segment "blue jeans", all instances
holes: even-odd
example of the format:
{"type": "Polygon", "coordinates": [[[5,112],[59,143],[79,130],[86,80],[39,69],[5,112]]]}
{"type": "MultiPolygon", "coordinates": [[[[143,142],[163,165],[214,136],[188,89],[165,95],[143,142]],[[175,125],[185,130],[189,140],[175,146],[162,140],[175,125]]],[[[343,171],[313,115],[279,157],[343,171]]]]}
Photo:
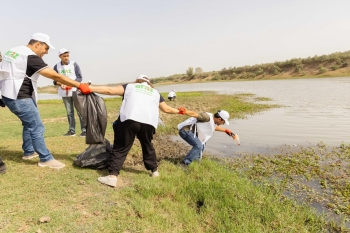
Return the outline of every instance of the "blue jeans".
{"type": "MultiPolygon", "coordinates": [[[[64,103],[66,109],[69,126],[69,131],[75,132],[75,128],[76,124],[74,114],[74,105],[73,98],[71,97],[62,97],[62,99],[64,103]]],[[[82,126],[82,120],[80,115],[78,111],[77,114],[78,114],[81,127],[81,131],[84,132],[87,130],[83,127],[82,126]]]]}
{"type": "Polygon", "coordinates": [[[2,96],[2,100],[9,109],[13,113],[21,120],[23,126],[22,137],[23,141],[22,148],[24,152],[24,156],[32,155],[34,151],[39,154],[40,162],[46,162],[54,159],[52,155],[47,148],[44,139],[44,133],[45,129],[40,117],[40,115],[36,104],[32,98],[19,99],[15,100],[2,96]]]}
{"type": "Polygon", "coordinates": [[[195,137],[194,134],[192,131],[188,131],[181,129],[179,132],[180,137],[185,140],[188,144],[192,146],[192,148],[185,157],[183,161],[182,162],[188,165],[189,164],[194,160],[200,160],[201,158],[201,153],[203,152],[204,148],[203,144],[201,142],[196,135],[195,137]]]}

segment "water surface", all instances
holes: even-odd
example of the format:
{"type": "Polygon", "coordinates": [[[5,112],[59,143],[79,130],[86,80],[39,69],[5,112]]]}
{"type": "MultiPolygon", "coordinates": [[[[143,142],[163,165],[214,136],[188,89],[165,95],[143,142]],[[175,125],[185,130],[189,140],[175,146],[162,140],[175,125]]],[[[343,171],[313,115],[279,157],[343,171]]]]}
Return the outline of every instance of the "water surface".
{"type": "Polygon", "coordinates": [[[339,146],[342,142],[350,143],[350,126],[349,122],[350,116],[350,77],[343,77],[341,78],[325,78],[251,81],[183,84],[160,86],[156,88],[162,92],[167,92],[174,89],[178,92],[189,91],[214,91],[225,94],[252,93],[260,97],[268,97],[273,99],[272,103],[283,105],[284,107],[270,110],[251,116],[246,119],[231,120],[228,128],[240,136],[241,142],[240,148],[234,144],[233,140],[222,133],[215,132],[213,137],[209,141],[207,145],[207,149],[225,155],[243,152],[259,152],[285,145],[292,145],[296,146],[305,145],[312,145],[321,142],[331,146],[339,146]]]}

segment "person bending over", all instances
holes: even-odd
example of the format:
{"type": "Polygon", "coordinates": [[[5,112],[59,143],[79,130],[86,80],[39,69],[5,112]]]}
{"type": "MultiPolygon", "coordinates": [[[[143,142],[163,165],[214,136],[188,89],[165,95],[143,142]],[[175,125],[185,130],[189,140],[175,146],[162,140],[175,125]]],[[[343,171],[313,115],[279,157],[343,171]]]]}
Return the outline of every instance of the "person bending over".
{"type": "Polygon", "coordinates": [[[195,160],[200,160],[205,147],[205,143],[209,140],[215,131],[225,132],[227,134],[232,137],[237,137],[228,129],[219,126],[224,124],[229,125],[229,113],[224,110],[218,110],[215,114],[204,112],[199,113],[187,110],[183,113],[192,117],[179,124],[178,125],[179,134],[181,138],[187,142],[192,148],[185,157],[181,163],[183,165],[187,166],[195,160]]]}
{"type": "MultiPolygon", "coordinates": [[[[114,135],[114,140],[110,163],[108,167],[109,176],[99,177],[98,181],[109,186],[115,187],[117,183],[117,178],[128,153],[130,151],[136,136],[139,140],[141,145],[144,165],[146,169],[151,171],[151,176],[155,177],[159,176],[158,166],[157,162],[156,153],[152,143],[153,135],[155,132],[158,124],[159,116],[159,109],[165,113],[172,114],[183,114],[185,109],[179,110],[171,107],[166,104],[163,97],[159,93],[153,86],[146,75],[140,75],[134,83],[127,84],[114,87],[102,86],[90,86],[90,91],[102,94],[111,95],[118,95],[123,97],[119,118],[113,123],[114,135]]],[[[88,92],[83,92],[83,94],[88,94],[88,92]]]]}

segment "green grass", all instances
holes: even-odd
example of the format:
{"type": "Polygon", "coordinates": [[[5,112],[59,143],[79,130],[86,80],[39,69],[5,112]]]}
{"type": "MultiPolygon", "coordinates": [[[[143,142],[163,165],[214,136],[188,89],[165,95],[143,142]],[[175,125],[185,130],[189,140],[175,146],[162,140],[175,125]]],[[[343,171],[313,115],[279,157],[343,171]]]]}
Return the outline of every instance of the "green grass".
{"type": "MultiPolygon", "coordinates": [[[[37,167],[38,160],[22,161],[21,138],[21,124],[7,108],[0,110],[0,120],[2,127],[0,133],[0,147],[1,155],[8,168],[8,172],[0,177],[0,232],[164,232],[326,232],[326,229],[332,229],[322,216],[318,216],[306,206],[299,205],[285,197],[276,188],[256,184],[224,163],[218,162],[214,159],[206,158],[199,162],[192,164],[187,170],[183,170],[171,160],[162,158],[159,166],[161,177],[151,178],[143,166],[139,146],[135,145],[130,153],[118,179],[118,187],[114,189],[100,184],[97,180],[99,176],[108,174],[106,170],[100,171],[79,168],[72,165],[75,157],[87,147],[83,138],[61,136],[68,129],[64,107],[62,101],[39,101],[39,109],[46,128],[45,138],[47,146],[55,157],[67,165],[59,171],[37,167]],[[47,224],[38,222],[41,217],[51,217],[47,224]]],[[[196,92],[194,93],[179,93],[177,102],[167,102],[174,107],[185,107],[192,110],[213,111],[225,108],[234,117],[243,117],[247,114],[252,114],[274,106],[252,102],[253,95],[243,95],[229,96],[196,92]]],[[[113,137],[111,124],[116,118],[121,102],[120,98],[105,99],[109,117],[106,138],[111,141],[113,137]]],[[[174,132],[175,125],[187,117],[176,115],[162,116],[168,128],[158,130],[157,134],[166,136],[174,132]]],[[[165,144],[157,149],[159,153],[170,145],[165,144]]]]}

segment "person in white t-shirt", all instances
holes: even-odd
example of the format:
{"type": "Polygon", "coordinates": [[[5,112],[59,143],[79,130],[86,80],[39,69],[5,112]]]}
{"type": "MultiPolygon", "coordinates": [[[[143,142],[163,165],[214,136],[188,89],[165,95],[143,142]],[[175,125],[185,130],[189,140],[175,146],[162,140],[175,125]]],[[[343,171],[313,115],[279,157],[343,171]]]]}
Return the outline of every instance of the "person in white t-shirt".
{"type": "Polygon", "coordinates": [[[187,110],[184,114],[192,117],[188,119],[179,124],[178,123],[178,128],[180,137],[193,147],[192,148],[185,157],[181,163],[182,166],[187,166],[195,160],[200,160],[202,156],[202,152],[204,151],[205,144],[211,137],[215,131],[224,132],[231,137],[236,140],[238,139],[238,136],[234,134],[231,130],[219,126],[224,124],[229,125],[229,113],[224,110],[218,110],[215,114],[204,112],[199,113],[187,110]]]}
{"type": "Polygon", "coordinates": [[[55,159],[47,148],[45,143],[44,136],[45,128],[42,122],[37,106],[38,97],[37,86],[37,81],[40,75],[54,80],[63,84],[78,88],[85,93],[89,84],[82,84],[57,73],[52,69],[43,61],[42,57],[49,52],[49,49],[54,49],[50,41],[50,37],[43,33],[34,33],[26,46],[23,45],[9,49],[3,56],[3,60],[0,64],[0,90],[3,102],[9,109],[13,113],[20,119],[23,126],[22,138],[23,142],[22,147],[24,153],[21,159],[28,160],[38,157],[40,160],[38,164],[41,167],[48,167],[58,169],[65,167],[65,165],[55,159]]]}
{"type": "Polygon", "coordinates": [[[168,95],[168,100],[173,101],[177,100],[176,99],[176,94],[175,90],[173,90],[169,92],[168,95]]]}
{"type": "Polygon", "coordinates": [[[165,103],[164,99],[153,86],[146,75],[140,75],[137,79],[135,83],[131,83],[114,87],[104,86],[90,86],[90,90],[97,93],[109,95],[118,95],[123,97],[122,105],[120,109],[120,114],[117,121],[113,123],[114,137],[113,151],[108,169],[110,175],[102,177],[98,177],[98,181],[109,186],[115,187],[117,183],[117,178],[128,153],[130,151],[136,136],[139,140],[142,148],[143,160],[146,169],[151,171],[151,176],[155,177],[159,176],[156,153],[152,143],[152,140],[159,122],[159,109],[164,112],[170,114],[184,114],[185,108],[176,109],[169,106],[165,103]]]}
{"type": "MultiPolygon", "coordinates": [[[[76,136],[75,129],[76,123],[74,113],[74,104],[72,95],[76,90],[76,88],[65,85],[58,82],[54,81],[54,85],[59,85],[58,90],[58,94],[62,99],[66,109],[69,127],[68,132],[62,136],[76,136]]],[[[67,49],[63,48],[59,50],[59,57],[61,61],[55,65],[53,69],[58,73],[68,77],[73,80],[78,82],[82,82],[82,74],[79,66],[76,62],[69,59],[71,53],[67,49]]],[[[81,128],[81,132],[80,137],[86,137],[86,130],[84,126],[82,126],[82,119],[78,112],[77,112],[79,119],[81,128]]]]}

